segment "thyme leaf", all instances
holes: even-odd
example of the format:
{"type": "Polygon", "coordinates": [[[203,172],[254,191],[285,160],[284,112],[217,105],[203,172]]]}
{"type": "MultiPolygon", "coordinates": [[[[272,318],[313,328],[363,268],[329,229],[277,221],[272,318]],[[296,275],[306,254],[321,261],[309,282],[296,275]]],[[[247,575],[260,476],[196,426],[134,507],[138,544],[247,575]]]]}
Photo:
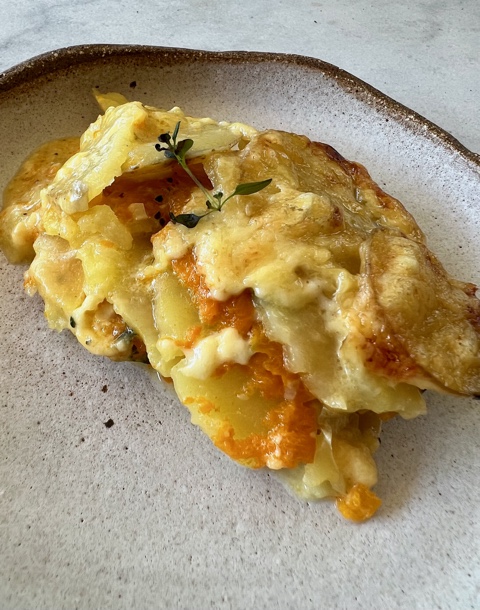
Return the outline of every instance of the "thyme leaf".
{"type": "Polygon", "coordinates": [[[209,212],[205,214],[199,215],[192,213],[188,213],[176,215],[176,216],[172,213],[170,213],[170,218],[175,225],[176,223],[181,224],[189,228],[194,228],[202,218],[208,214],[209,212]]]}
{"type": "Polygon", "coordinates": [[[191,171],[186,161],[185,156],[187,152],[191,149],[194,143],[192,139],[188,138],[177,142],[181,121],[176,123],[172,135],[169,132],[158,135],[159,143],[155,145],[156,150],[164,153],[165,157],[169,159],[175,159],[196,185],[202,192],[206,199],[205,204],[208,211],[203,214],[197,214],[191,213],[175,215],[170,212],[170,217],[172,222],[184,225],[188,228],[194,228],[202,218],[214,211],[220,212],[222,208],[232,197],[248,195],[256,193],[265,188],[271,183],[272,179],[249,183],[239,184],[231,194],[224,198],[224,193],[219,191],[214,193],[206,189],[191,171]]]}
{"type": "Polygon", "coordinates": [[[237,186],[235,190],[230,196],[231,197],[237,195],[248,195],[256,193],[265,188],[271,183],[272,179],[269,179],[261,181],[241,184],[237,186]]]}

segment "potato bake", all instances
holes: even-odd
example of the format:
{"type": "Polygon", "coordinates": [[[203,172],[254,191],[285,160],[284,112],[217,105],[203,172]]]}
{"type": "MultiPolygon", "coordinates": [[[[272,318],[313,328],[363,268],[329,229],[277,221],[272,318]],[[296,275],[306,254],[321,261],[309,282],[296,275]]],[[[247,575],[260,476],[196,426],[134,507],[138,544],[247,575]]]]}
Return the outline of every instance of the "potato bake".
{"type": "Polygon", "coordinates": [[[370,518],[381,504],[372,489],[378,479],[373,455],[378,446],[381,423],[393,417],[413,418],[425,412],[424,389],[470,396],[480,393],[479,339],[480,309],[473,284],[452,279],[428,248],[423,233],[401,203],[381,190],[361,165],[346,160],[331,147],[295,134],[272,130],[260,132],[247,125],[186,116],[178,107],[167,111],[128,101],[119,94],[97,95],[103,112],[81,137],[46,143],[26,160],[6,189],[0,221],[0,245],[10,262],[30,264],[25,276],[25,289],[42,297],[49,326],[59,331],[68,329],[89,352],[118,361],[130,360],[149,364],[164,378],[171,379],[180,401],[189,409],[193,420],[220,450],[245,467],[274,469],[295,494],[309,501],[332,496],[344,517],[359,521],[370,518]]]}

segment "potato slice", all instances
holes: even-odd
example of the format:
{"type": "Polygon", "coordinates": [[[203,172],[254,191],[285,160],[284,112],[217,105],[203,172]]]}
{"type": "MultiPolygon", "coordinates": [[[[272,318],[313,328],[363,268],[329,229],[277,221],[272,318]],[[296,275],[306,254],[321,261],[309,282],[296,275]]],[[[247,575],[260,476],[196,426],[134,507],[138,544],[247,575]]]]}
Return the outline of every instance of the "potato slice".
{"type": "Polygon", "coordinates": [[[125,173],[155,164],[171,164],[169,159],[155,149],[155,144],[159,135],[166,132],[173,132],[176,124],[180,121],[180,130],[178,140],[189,138],[194,139],[194,146],[190,149],[188,157],[201,156],[213,150],[226,150],[237,144],[242,137],[235,125],[230,131],[228,123],[220,125],[211,119],[197,119],[185,116],[180,109],[175,108],[167,112],[144,106],[139,102],[132,102],[110,107],[83,134],[80,141],[80,151],[67,160],[58,172],[53,181],[42,193],[42,201],[45,206],[54,204],[68,214],[87,211],[90,201],[96,197],[119,176],[125,173]]]}
{"type": "Polygon", "coordinates": [[[442,389],[468,395],[480,395],[480,303],[475,295],[476,286],[452,279],[431,252],[422,244],[386,231],[380,231],[375,233],[363,249],[365,281],[364,291],[368,293],[379,319],[384,321],[385,327],[382,331],[378,325],[372,340],[380,351],[389,349],[385,341],[386,336],[392,347],[397,347],[398,375],[411,376],[410,382],[421,386],[422,380],[413,378],[424,373],[423,387],[429,387],[429,378],[442,389]]]}

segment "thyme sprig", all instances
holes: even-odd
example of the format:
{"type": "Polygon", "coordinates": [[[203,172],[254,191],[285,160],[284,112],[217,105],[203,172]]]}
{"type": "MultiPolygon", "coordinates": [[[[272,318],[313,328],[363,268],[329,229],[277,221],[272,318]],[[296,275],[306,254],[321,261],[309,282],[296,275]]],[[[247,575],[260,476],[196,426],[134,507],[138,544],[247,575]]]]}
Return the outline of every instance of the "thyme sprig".
{"type": "Polygon", "coordinates": [[[176,123],[172,135],[169,132],[161,134],[158,138],[160,143],[155,145],[156,150],[160,152],[164,152],[166,158],[171,159],[175,159],[196,185],[202,192],[206,199],[205,203],[207,208],[206,212],[202,214],[191,213],[175,215],[170,211],[170,218],[175,223],[181,224],[189,228],[195,227],[201,219],[215,211],[220,212],[225,204],[233,197],[238,195],[241,196],[253,194],[265,188],[271,183],[272,179],[263,180],[263,181],[239,184],[231,194],[224,198],[224,192],[218,191],[214,193],[206,189],[192,172],[188,166],[185,158],[186,154],[192,147],[194,143],[192,139],[189,138],[177,141],[180,125],[180,121],[176,123]]]}

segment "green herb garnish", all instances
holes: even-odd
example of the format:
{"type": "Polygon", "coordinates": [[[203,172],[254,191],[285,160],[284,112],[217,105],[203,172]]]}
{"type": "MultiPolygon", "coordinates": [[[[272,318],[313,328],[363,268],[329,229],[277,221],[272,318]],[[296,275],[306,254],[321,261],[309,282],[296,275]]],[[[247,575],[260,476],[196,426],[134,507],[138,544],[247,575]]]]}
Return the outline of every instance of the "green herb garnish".
{"type": "Polygon", "coordinates": [[[120,333],[115,339],[115,343],[119,343],[124,341],[130,343],[131,343],[133,339],[136,335],[136,332],[131,328],[127,326],[125,330],[120,333]]]}
{"type": "Polygon", "coordinates": [[[208,211],[202,214],[191,213],[175,215],[170,212],[170,218],[175,223],[181,224],[189,228],[195,227],[201,219],[214,211],[220,212],[224,205],[233,197],[253,194],[265,188],[271,183],[272,179],[249,183],[239,184],[231,194],[224,198],[224,194],[220,192],[213,193],[205,188],[188,167],[185,157],[186,153],[191,149],[194,143],[192,139],[185,139],[177,142],[177,138],[180,126],[178,121],[171,136],[169,132],[161,134],[158,139],[161,144],[155,144],[156,151],[163,151],[166,157],[170,159],[175,159],[202,192],[206,198],[206,206],[208,211]]]}

